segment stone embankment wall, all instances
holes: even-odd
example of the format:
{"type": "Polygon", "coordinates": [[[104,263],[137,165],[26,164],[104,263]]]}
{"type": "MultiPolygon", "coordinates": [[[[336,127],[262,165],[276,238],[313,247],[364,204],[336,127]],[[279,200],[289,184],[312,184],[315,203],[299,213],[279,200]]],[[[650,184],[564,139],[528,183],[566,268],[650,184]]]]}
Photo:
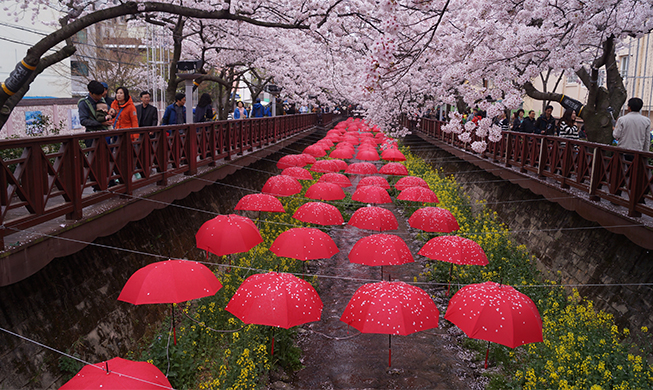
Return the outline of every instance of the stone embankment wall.
{"type": "MultiPolygon", "coordinates": [[[[483,170],[427,143],[417,136],[411,135],[406,138],[405,144],[411,146],[415,153],[448,175],[452,174],[473,202],[485,200],[487,204],[512,231],[515,242],[525,245],[538,258],[538,267],[552,280],[562,279],[563,284],[626,284],[653,283],[653,253],[634,244],[624,236],[609,232],[596,223],[587,221],[574,212],[565,209],[559,205],[483,170]]],[[[633,328],[653,325],[653,286],[621,286],[587,287],[578,286],[581,295],[593,300],[598,308],[613,313],[618,325],[633,328]]]]}
{"type": "MultiPolygon", "coordinates": [[[[117,356],[125,357],[126,353],[142,346],[142,342],[170,311],[169,305],[147,305],[137,306],[116,300],[123,286],[134,272],[147,264],[169,258],[206,259],[204,252],[195,248],[195,233],[203,223],[219,214],[233,213],[233,208],[242,196],[260,190],[271,175],[280,173],[274,163],[284,154],[298,153],[307,145],[324,136],[324,132],[318,132],[258,162],[175,203],[192,209],[170,206],[153,212],[142,220],[130,223],[114,235],[97,239],[95,243],[106,247],[91,245],[71,256],[55,259],[45,268],[26,280],[0,289],[0,327],[4,328],[62,351],[77,354],[86,361],[97,362],[117,356]],[[112,248],[123,248],[142,253],[132,253],[112,248]],[[153,257],[146,254],[162,255],[166,258],[153,257]]],[[[59,354],[4,333],[0,331],[0,388],[57,388],[63,384],[59,354]]]]}

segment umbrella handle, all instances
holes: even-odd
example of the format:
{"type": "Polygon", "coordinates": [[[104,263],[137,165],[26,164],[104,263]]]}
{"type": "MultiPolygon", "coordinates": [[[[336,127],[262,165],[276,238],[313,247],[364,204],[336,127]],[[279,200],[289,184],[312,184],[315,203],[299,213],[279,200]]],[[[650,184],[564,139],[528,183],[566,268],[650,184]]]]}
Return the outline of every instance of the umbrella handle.
{"type": "Polygon", "coordinates": [[[174,345],[178,344],[177,343],[176,331],[175,322],[174,304],[172,302],[171,304],[172,322],[173,331],[173,335],[174,345]]]}
{"type": "Polygon", "coordinates": [[[389,355],[388,362],[390,368],[391,366],[391,335],[389,335],[389,355]]]}

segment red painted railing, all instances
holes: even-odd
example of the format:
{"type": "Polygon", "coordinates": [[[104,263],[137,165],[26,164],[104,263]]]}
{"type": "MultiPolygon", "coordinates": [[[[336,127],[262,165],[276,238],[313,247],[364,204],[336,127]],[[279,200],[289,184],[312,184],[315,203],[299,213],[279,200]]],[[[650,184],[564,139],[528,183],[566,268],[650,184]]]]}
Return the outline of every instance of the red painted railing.
{"type": "Polygon", "coordinates": [[[223,121],[206,123],[83,133],[67,136],[39,137],[0,141],[0,152],[3,156],[0,174],[0,220],[3,228],[0,232],[0,241],[16,229],[25,229],[64,215],[69,219],[81,219],[83,208],[120,195],[131,195],[134,190],[153,184],[166,185],[170,177],[181,174],[194,175],[201,166],[215,166],[218,160],[230,160],[233,156],[262,147],[293,135],[321,122],[328,125],[333,119],[333,114],[323,114],[320,119],[315,113],[265,118],[223,121]]]}
{"type": "MultiPolygon", "coordinates": [[[[627,208],[629,217],[638,217],[642,215],[653,216],[653,153],[636,151],[607,145],[577,140],[571,140],[553,136],[547,136],[508,131],[504,131],[499,142],[490,142],[487,149],[482,156],[509,167],[517,167],[522,173],[531,172],[541,178],[549,178],[559,183],[562,188],[575,188],[587,194],[589,199],[595,201],[602,199],[627,208]]],[[[441,126],[444,122],[428,119],[422,119],[418,122],[409,120],[404,116],[403,125],[413,131],[419,131],[448,144],[473,153],[470,144],[461,142],[454,133],[446,133],[441,130],[441,126]]]]}

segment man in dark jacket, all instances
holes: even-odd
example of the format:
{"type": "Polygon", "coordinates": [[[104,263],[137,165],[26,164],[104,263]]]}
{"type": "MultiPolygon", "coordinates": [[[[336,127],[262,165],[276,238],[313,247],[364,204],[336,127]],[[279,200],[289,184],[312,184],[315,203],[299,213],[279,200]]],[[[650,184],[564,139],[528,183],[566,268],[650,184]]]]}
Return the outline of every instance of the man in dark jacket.
{"type": "Polygon", "coordinates": [[[177,93],[175,96],[175,102],[167,107],[162,118],[161,125],[169,125],[182,124],[186,123],[186,109],[185,105],[186,101],[186,97],[184,93],[177,93]]]}
{"type": "Polygon", "coordinates": [[[545,113],[543,114],[537,119],[535,127],[538,134],[552,135],[556,135],[556,119],[552,115],[553,107],[549,104],[545,109],[545,113]]]}
{"type": "Polygon", "coordinates": [[[536,129],[536,125],[535,114],[534,110],[530,110],[528,116],[524,118],[524,119],[521,124],[519,130],[520,132],[529,133],[534,133],[536,129]]]}
{"type": "Polygon", "coordinates": [[[104,89],[101,83],[95,80],[93,80],[88,83],[87,88],[89,93],[85,98],[78,100],[78,108],[80,123],[85,127],[85,131],[88,132],[107,130],[113,121],[107,120],[103,122],[99,122],[96,118],[96,111],[98,102],[106,103],[107,102],[103,99],[104,89]]]}
{"type": "Polygon", "coordinates": [[[136,106],[136,110],[138,119],[138,123],[139,127],[144,127],[157,126],[158,122],[158,111],[156,107],[150,105],[151,97],[150,93],[148,91],[144,91],[140,93],[141,104],[136,106]]]}
{"type": "Polygon", "coordinates": [[[260,103],[261,99],[257,98],[255,103],[252,108],[250,117],[256,118],[263,117],[265,113],[265,107],[260,103]]]}

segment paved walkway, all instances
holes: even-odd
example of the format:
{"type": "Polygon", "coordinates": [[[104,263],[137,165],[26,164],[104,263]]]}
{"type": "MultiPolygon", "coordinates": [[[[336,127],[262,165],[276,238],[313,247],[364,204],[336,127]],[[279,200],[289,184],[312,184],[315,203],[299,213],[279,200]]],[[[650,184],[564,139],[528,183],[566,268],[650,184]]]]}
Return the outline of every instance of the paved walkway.
{"type": "MultiPolygon", "coordinates": [[[[388,367],[388,336],[379,334],[361,334],[339,320],[349,300],[357,289],[366,282],[336,278],[319,278],[319,290],[324,306],[321,322],[306,325],[300,332],[299,345],[304,352],[304,369],[298,372],[290,388],[297,389],[432,389],[453,390],[478,388],[467,379],[476,376],[468,363],[460,358],[460,350],[455,341],[442,327],[405,336],[392,336],[392,367],[388,367]]],[[[311,265],[311,271],[323,275],[378,281],[382,277],[380,268],[350,263],[347,256],[356,241],[372,233],[346,225],[332,229],[330,234],[341,251],[331,258],[311,265]]],[[[390,274],[392,279],[412,282],[422,269],[422,265],[416,262],[399,266],[384,267],[384,279],[390,274]]],[[[394,205],[384,205],[393,211],[399,222],[399,232],[409,246],[413,254],[417,253],[422,242],[413,242],[406,230],[406,217],[400,214],[394,205]]],[[[442,323],[445,308],[440,306],[442,323]]],[[[279,384],[273,384],[272,388],[279,388],[279,384]]]]}

